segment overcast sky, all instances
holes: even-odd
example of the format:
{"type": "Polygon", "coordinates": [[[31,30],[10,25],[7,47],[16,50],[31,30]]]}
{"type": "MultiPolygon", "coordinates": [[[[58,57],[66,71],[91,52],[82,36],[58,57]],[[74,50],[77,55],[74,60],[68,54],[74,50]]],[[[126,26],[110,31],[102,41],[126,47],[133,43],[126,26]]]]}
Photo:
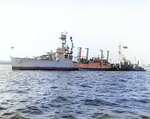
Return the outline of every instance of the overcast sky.
{"type": "MultiPolygon", "coordinates": [[[[78,47],[82,47],[82,56],[86,55],[85,54],[85,48],[89,47],[89,57],[97,57],[100,53],[99,49],[103,49],[106,58],[106,51],[110,50],[110,56],[111,62],[117,62],[117,53],[120,45],[124,46],[128,46],[128,49],[122,51],[126,57],[132,60],[136,57],[136,61],[137,60],[143,61],[144,65],[150,63],[150,0],[84,0],[0,0],[0,60],[10,60],[9,55],[20,57],[28,57],[41,55],[51,50],[55,51],[59,47],[61,46],[59,37],[61,32],[66,31],[68,32],[68,35],[73,37],[74,45],[75,45],[74,52],[74,56],[76,56],[78,52],[78,47]],[[9,50],[12,45],[14,48],[13,50],[9,50]]],[[[68,38],[68,44],[71,44],[68,38]]]]}

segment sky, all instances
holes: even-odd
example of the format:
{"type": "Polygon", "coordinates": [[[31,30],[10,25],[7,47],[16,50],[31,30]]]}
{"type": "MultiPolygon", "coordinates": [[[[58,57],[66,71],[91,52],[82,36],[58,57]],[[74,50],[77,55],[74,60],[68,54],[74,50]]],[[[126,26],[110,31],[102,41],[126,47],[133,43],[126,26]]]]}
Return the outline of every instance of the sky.
{"type": "Polygon", "coordinates": [[[89,57],[97,57],[100,53],[100,49],[102,49],[104,53],[104,57],[106,58],[106,52],[109,51],[109,62],[118,62],[118,55],[119,45],[124,46],[128,46],[128,49],[121,49],[122,53],[125,57],[133,62],[137,62],[138,60],[144,64],[150,64],[150,1],[148,0],[6,0],[0,0],[0,60],[10,60],[10,55],[16,57],[29,57],[42,55],[51,50],[55,51],[59,47],[61,47],[61,43],[59,39],[61,32],[67,31],[68,39],[67,43],[71,45],[69,38],[71,35],[75,46],[74,51],[74,57],[78,55],[78,47],[82,47],[82,56],[86,56],[86,52],[85,48],[89,48],[89,57]],[[12,46],[15,49],[11,49],[12,46]]]}

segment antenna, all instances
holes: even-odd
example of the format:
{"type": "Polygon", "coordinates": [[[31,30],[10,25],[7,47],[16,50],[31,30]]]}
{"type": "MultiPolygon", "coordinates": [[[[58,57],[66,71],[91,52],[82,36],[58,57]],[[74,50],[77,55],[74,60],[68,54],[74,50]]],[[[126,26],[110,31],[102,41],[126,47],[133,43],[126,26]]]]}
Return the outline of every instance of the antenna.
{"type": "Polygon", "coordinates": [[[71,55],[73,52],[74,45],[73,42],[72,37],[70,37],[71,43],[72,44],[71,51],[71,55]]]}

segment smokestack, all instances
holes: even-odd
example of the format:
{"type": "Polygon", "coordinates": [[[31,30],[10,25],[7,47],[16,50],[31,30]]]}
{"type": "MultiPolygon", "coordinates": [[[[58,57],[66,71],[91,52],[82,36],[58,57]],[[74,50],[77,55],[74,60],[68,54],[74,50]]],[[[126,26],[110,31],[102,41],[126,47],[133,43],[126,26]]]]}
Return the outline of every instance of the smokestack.
{"type": "Polygon", "coordinates": [[[109,51],[107,51],[107,61],[108,63],[109,55],[109,51]]]}
{"type": "Polygon", "coordinates": [[[86,55],[86,59],[88,62],[88,58],[89,48],[85,48],[87,49],[86,55]]]}
{"type": "Polygon", "coordinates": [[[101,53],[101,61],[103,57],[103,50],[100,49],[101,53]]]}
{"type": "Polygon", "coordinates": [[[80,62],[81,56],[81,49],[83,48],[79,47],[79,51],[78,58],[78,62],[80,62]]]}
{"type": "Polygon", "coordinates": [[[103,50],[100,49],[101,53],[101,65],[103,65],[103,59],[102,61],[103,55],[103,50]]]}
{"type": "Polygon", "coordinates": [[[137,63],[138,67],[139,65],[139,60],[137,63]]]}

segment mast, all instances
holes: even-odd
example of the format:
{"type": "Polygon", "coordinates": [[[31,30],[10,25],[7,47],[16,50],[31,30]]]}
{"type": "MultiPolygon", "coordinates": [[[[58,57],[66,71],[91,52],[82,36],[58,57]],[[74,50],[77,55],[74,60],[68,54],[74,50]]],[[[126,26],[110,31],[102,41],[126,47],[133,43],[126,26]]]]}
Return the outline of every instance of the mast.
{"type": "Polygon", "coordinates": [[[66,41],[67,35],[66,37],[67,32],[65,33],[62,32],[60,39],[62,40],[62,48],[65,48],[66,46],[66,41]]]}
{"type": "Polygon", "coordinates": [[[103,50],[100,49],[101,53],[101,65],[103,65],[103,50]]]}
{"type": "Polygon", "coordinates": [[[118,58],[119,68],[121,68],[121,60],[120,62],[121,56],[121,45],[119,45],[119,57],[118,58]]]}
{"type": "Polygon", "coordinates": [[[62,42],[62,47],[60,48],[64,50],[69,52],[66,53],[71,54],[73,54],[73,50],[74,46],[72,37],[70,37],[71,43],[71,47],[70,52],[69,49],[69,48],[67,44],[66,45],[67,33],[66,31],[65,33],[61,32],[61,37],[60,38],[62,42]]]}

